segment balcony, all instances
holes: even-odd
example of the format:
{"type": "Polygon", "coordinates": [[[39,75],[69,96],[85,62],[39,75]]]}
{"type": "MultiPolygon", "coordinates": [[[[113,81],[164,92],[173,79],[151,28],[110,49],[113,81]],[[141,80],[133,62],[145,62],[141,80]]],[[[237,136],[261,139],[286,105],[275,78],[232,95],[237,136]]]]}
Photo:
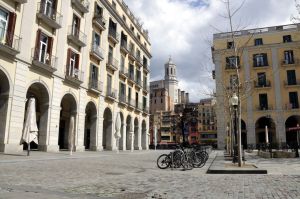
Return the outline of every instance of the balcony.
{"type": "Polygon", "coordinates": [[[149,73],[150,72],[150,68],[148,64],[147,63],[143,63],[143,68],[144,72],[149,73]]]}
{"type": "Polygon", "coordinates": [[[59,13],[54,9],[48,5],[47,5],[45,1],[43,1],[38,3],[37,17],[50,27],[54,29],[58,29],[61,28],[62,15],[59,13]]]}
{"type": "Polygon", "coordinates": [[[68,36],[67,36],[70,41],[72,41],[72,42],[80,47],[84,47],[86,46],[86,42],[87,36],[82,32],[78,29],[73,27],[74,26],[69,26],[68,32],[68,36]]]}
{"type": "Polygon", "coordinates": [[[20,3],[20,4],[27,3],[28,0],[14,0],[15,2],[20,3]]]}
{"type": "Polygon", "coordinates": [[[105,24],[106,26],[106,21],[103,17],[103,16],[96,13],[95,13],[93,18],[93,22],[95,26],[99,28],[100,30],[104,31],[106,29],[105,24]]]}
{"type": "Polygon", "coordinates": [[[2,36],[1,34],[0,39],[0,51],[4,52],[10,55],[15,56],[20,53],[20,48],[21,38],[5,30],[0,28],[0,32],[6,32],[6,34],[2,36]]]}
{"type": "Polygon", "coordinates": [[[38,69],[42,69],[44,71],[51,73],[55,72],[57,69],[57,57],[53,56],[50,55],[50,54],[43,50],[41,50],[38,48],[33,48],[32,51],[32,65],[38,69]]]}
{"type": "Polygon", "coordinates": [[[137,102],[135,102],[135,111],[140,112],[142,112],[143,108],[142,109],[142,104],[137,102]]]}
{"type": "Polygon", "coordinates": [[[148,93],[150,89],[150,88],[144,81],[143,86],[143,91],[146,93],[148,93]]]}
{"type": "Polygon", "coordinates": [[[130,47],[129,48],[129,52],[128,57],[133,60],[135,60],[135,50],[132,46],[130,47]]]}
{"type": "MultiPolygon", "coordinates": [[[[236,67],[234,65],[226,64],[225,69],[226,70],[236,70],[236,67]]],[[[238,65],[238,69],[242,68],[240,66],[240,65],[238,65]]]]}
{"type": "Polygon", "coordinates": [[[142,61],[140,54],[136,54],[135,59],[138,66],[141,67],[143,66],[142,61]]]}
{"type": "Polygon", "coordinates": [[[298,79],[299,80],[289,81],[284,81],[285,88],[286,87],[296,87],[300,86],[300,80],[298,79]]]}
{"type": "Polygon", "coordinates": [[[113,101],[115,101],[117,98],[117,90],[115,89],[113,89],[109,86],[108,85],[106,92],[106,99],[113,101]]]}
{"type": "Polygon", "coordinates": [[[129,72],[128,75],[128,81],[133,84],[135,83],[135,79],[134,74],[133,72],[129,72]]]}
{"type": "Polygon", "coordinates": [[[143,106],[143,113],[148,114],[149,114],[149,107],[145,106],[143,106]]]}
{"type": "Polygon", "coordinates": [[[89,90],[98,94],[101,94],[99,93],[103,92],[103,82],[100,81],[96,79],[90,78],[89,81],[89,90]]]}
{"type": "Polygon", "coordinates": [[[108,34],[108,38],[115,44],[117,44],[119,41],[120,36],[119,35],[116,31],[117,30],[115,30],[111,28],[110,27],[108,34]]]}
{"type": "Polygon", "coordinates": [[[119,72],[119,76],[124,78],[125,80],[127,77],[128,73],[125,67],[124,66],[120,68],[119,72]]]}
{"type": "Polygon", "coordinates": [[[126,41],[121,41],[121,45],[120,50],[127,55],[129,52],[129,48],[126,41]]]}
{"type": "Polygon", "coordinates": [[[127,100],[127,104],[128,106],[126,107],[133,109],[135,108],[135,100],[128,98],[127,100]]]}
{"type": "Polygon", "coordinates": [[[140,89],[142,88],[142,82],[140,78],[135,78],[135,86],[140,89]]]}
{"type": "Polygon", "coordinates": [[[299,104],[294,103],[296,104],[294,104],[290,103],[285,105],[285,110],[294,110],[298,111],[299,109],[299,104]]]}
{"type": "Polygon", "coordinates": [[[258,106],[256,110],[259,111],[268,111],[273,110],[272,106],[268,105],[262,105],[258,106]]]}
{"type": "Polygon", "coordinates": [[[91,55],[92,55],[97,59],[101,61],[104,59],[104,50],[99,46],[95,44],[93,44],[91,50],[91,55]]]}
{"type": "Polygon", "coordinates": [[[264,82],[254,81],[254,87],[257,88],[270,88],[271,86],[271,82],[268,80],[264,82]]]}
{"type": "Polygon", "coordinates": [[[120,105],[126,106],[127,104],[127,99],[125,94],[120,94],[119,97],[119,104],[122,104],[120,105]]]}
{"type": "Polygon", "coordinates": [[[88,0],[71,0],[73,6],[77,8],[77,9],[83,13],[88,13],[89,11],[89,6],[90,4],[88,0]]]}
{"type": "Polygon", "coordinates": [[[83,83],[84,73],[84,72],[70,65],[69,64],[66,68],[65,75],[65,81],[66,81],[76,86],[78,86],[83,83]]]}
{"type": "Polygon", "coordinates": [[[300,63],[299,59],[283,59],[282,62],[281,61],[283,67],[294,67],[299,65],[300,63]]]}
{"type": "Polygon", "coordinates": [[[113,56],[108,56],[107,65],[106,63],[107,68],[113,71],[117,71],[119,67],[118,68],[119,63],[117,59],[113,58],[113,56]]]}

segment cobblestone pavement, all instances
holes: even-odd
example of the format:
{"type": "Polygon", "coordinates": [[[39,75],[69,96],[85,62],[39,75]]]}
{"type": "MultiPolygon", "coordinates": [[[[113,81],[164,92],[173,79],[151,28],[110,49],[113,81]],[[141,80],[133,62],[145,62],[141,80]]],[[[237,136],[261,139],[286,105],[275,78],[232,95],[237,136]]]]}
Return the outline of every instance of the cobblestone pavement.
{"type": "Polygon", "coordinates": [[[166,198],[170,199],[187,198],[214,198],[218,199],[229,198],[267,199],[272,198],[279,199],[283,198],[290,199],[300,199],[300,159],[262,159],[252,155],[248,156],[248,161],[253,162],[260,167],[268,169],[268,175],[209,175],[205,173],[216,154],[221,152],[212,152],[207,164],[202,168],[189,171],[175,170],[168,169],[164,170],[158,169],[156,165],[156,158],[165,151],[138,151],[133,153],[127,152],[121,152],[117,154],[114,152],[92,152],[76,153],[70,157],[66,152],[52,153],[33,152],[30,157],[22,156],[4,155],[0,155],[0,198],[6,199],[17,198],[52,199],[58,198],[61,199],[80,198],[84,199],[103,198],[137,199],[142,198],[166,198]]]}

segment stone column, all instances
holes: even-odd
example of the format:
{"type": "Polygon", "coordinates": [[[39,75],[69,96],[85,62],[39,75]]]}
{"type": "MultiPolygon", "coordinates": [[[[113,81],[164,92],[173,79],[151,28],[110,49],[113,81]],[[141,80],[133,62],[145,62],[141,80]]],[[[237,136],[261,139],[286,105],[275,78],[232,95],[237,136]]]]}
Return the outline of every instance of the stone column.
{"type": "Polygon", "coordinates": [[[142,150],[142,144],[141,146],[142,140],[142,121],[140,118],[138,125],[138,150],[142,150]]]}
{"type": "Polygon", "coordinates": [[[97,133],[98,135],[97,129],[98,131],[97,125],[98,119],[97,115],[93,115],[91,118],[90,131],[90,149],[93,151],[97,151],[97,133]]]}
{"type": "Polygon", "coordinates": [[[126,135],[126,123],[122,123],[122,129],[121,127],[122,131],[121,133],[122,135],[121,150],[125,151],[126,149],[126,138],[127,140],[126,135]]]}

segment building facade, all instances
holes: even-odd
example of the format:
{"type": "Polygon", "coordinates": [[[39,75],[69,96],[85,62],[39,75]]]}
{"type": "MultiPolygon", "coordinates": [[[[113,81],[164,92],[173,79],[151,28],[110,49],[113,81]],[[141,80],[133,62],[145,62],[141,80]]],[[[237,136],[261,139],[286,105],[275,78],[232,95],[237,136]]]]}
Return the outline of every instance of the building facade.
{"type": "Polygon", "coordinates": [[[27,107],[26,100],[30,97],[34,97],[36,101],[37,122],[39,130],[39,139],[38,149],[44,151],[58,151],[62,149],[68,149],[70,133],[74,133],[72,141],[76,151],[93,150],[115,150],[117,146],[115,133],[116,119],[119,113],[121,117],[121,137],[119,145],[121,150],[136,149],[148,149],[149,139],[149,112],[149,67],[151,56],[151,47],[147,31],[143,29],[126,4],[121,0],[43,0],[39,1],[15,0],[1,0],[0,5],[0,121],[0,151],[8,153],[22,151],[23,147],[20,143],[23,128],[24,114],[27,107]],[[74,132],[70,131],[70,121],[72,117],[75,121],[74,132]]]}
{"type": "Polygon", "coordinates": [[[231,33],[226,33],[214,34],[214,39],[212,51],[215,68],[217,108],[216,107],[218,136],[218,144],[219,148],[224,148],[225,142],[227,135],[227,129],[230,125],[228,94],[236,80],[235,62],[238,64],[239,72],[241,83],[241,104],[242,120],[241,124],[242,134],[242,142],[243,146],[265,142],[265,129],[268,128],[270,142],[283,143],[291,143],[296,141],[297,133],[297,127],[300,123],[300,114],[299,103],[300,83],[299,79],[300,75],[299,61],[300,53],[298,46],[300,41],[299,32],[300,24],[292,24],[288,25],[260,28],[235,32],[235,42],[231,38],[231,33]],[[238,50],[238,57],[236,57],[233,48],[235,45],[238,50]]]}

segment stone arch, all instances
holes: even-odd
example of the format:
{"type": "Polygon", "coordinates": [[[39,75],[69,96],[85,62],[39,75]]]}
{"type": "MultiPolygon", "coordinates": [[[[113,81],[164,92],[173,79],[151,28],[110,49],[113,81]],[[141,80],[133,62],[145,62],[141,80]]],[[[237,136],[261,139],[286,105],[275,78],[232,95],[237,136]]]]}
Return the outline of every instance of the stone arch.
{"type": "Polygon", "coordinates": [[[133,132],[130,132],[134,130],[132,128],[131,130],[132,117],[129,115],[128,114],[126,121],[126,150],[131,150],[131,133],[133,132]]]}
{"type": "MultiPolygon", "coordinates": [[[[7,123],[7,116],[8,106],[9,96],[11,91],[10,86],[11,85],[10,82],[9,76],[7,76],[6,72],[1,70],[1,67],[0,70],[0,146],[5,144],[5,131],[7,123]]],[[[1,146],[0,148],[2,148],[1,146]]]]}
{"type": "Polygon", "coordinates": [[[139,138],[140,140],[139,133],[139,121],[137,117],[134,119],[134,149],[139,150],[139,138]]]}
{"type": "Polygon", "coordinates": [[[69,93],[68,93],[63,96],[61,103],[60,121],[59,128],[59,133],[58,144],[60,149],[63,150],[70,149],[70,144],[72,143],[73,147],[75,143],[76,128],[77,104],[76,99],[73,94],[69,93]],[[70,135],[69,134],[70,128],[72,128],[70,125],[71,117],[75,118],[74,119],[74,129],[72,137],[72,140],[68,139],[72,136],[70,135]]]}
{"type": "Polygon", "coordinates": [[[255,124],[256,144],[257,142],[257,144],[261,143],[265,143],[266,142],[265,129],[266,125],[268,127],[268,131],[269,143],[276,142],[276,126],[274,121],[271,117],[267,116],[263,116],[258,119],[257,120],[255,124]]]}
{"type": "Polygon", "coordinates": [[[113,146],[112,147],[113,131],[113,124],[112,113],[111,109],[107,107],[104,112],[103,119],[104,117],[103,124],[103,130],[102,143],[103,149],[108,150],[112,150],[113,146]]]}
{"type": "Polygon", "coordinates": [[[84,145],[86,150],[96,150],[97,136],[97,108],[96,104],[92,101],[91,101],[87,103],[85,111],[85,119],[84,138],[84,145]]]}
{"type": "MultiPolygon", "coordinates": [[[[46,150],[47,141],[48,123],[49,110],[50,96],[49,91],[46,85],[42,82],[38,81],[34,81],[28,88],[26,94],[26,99],[28,99],[32,97],[35,98],[36,106],[36,118],[38,129],[38,140],[39,144],[37,145],[36,143],[32,142],[30,144],[31,149],[36,149],[37,147],[41,150],[46,150]]],[[[24,118],[27,110],[28,104],[28,100],[25,105],[24,118]]],[[[27,145],[25,142],[23,145],[23,149],[27,149],[27,145]]]]}
{"type": "MultiPolygon", "coordinates": [[[[300,126],[300,115],[293,115],[289,117],[288,117],[285,122],[286,134],[286,143],[291,146],[297,144],[295,143],[300,142],[300,140],[297,140],[297,136],[298,130],[300,133],[300,129],[298,129],[300,126]]],[[[300,139],[300,134],[299,132],[298,139],[300,139]]]]}
{"type": "Polygon", "coordinates": [[[143,120],[142,123],[142,149],[145,149],[146,151],[147,147],[147,135],[148,137],[147,132],[147,128],[145,120],[143,120]]]}

